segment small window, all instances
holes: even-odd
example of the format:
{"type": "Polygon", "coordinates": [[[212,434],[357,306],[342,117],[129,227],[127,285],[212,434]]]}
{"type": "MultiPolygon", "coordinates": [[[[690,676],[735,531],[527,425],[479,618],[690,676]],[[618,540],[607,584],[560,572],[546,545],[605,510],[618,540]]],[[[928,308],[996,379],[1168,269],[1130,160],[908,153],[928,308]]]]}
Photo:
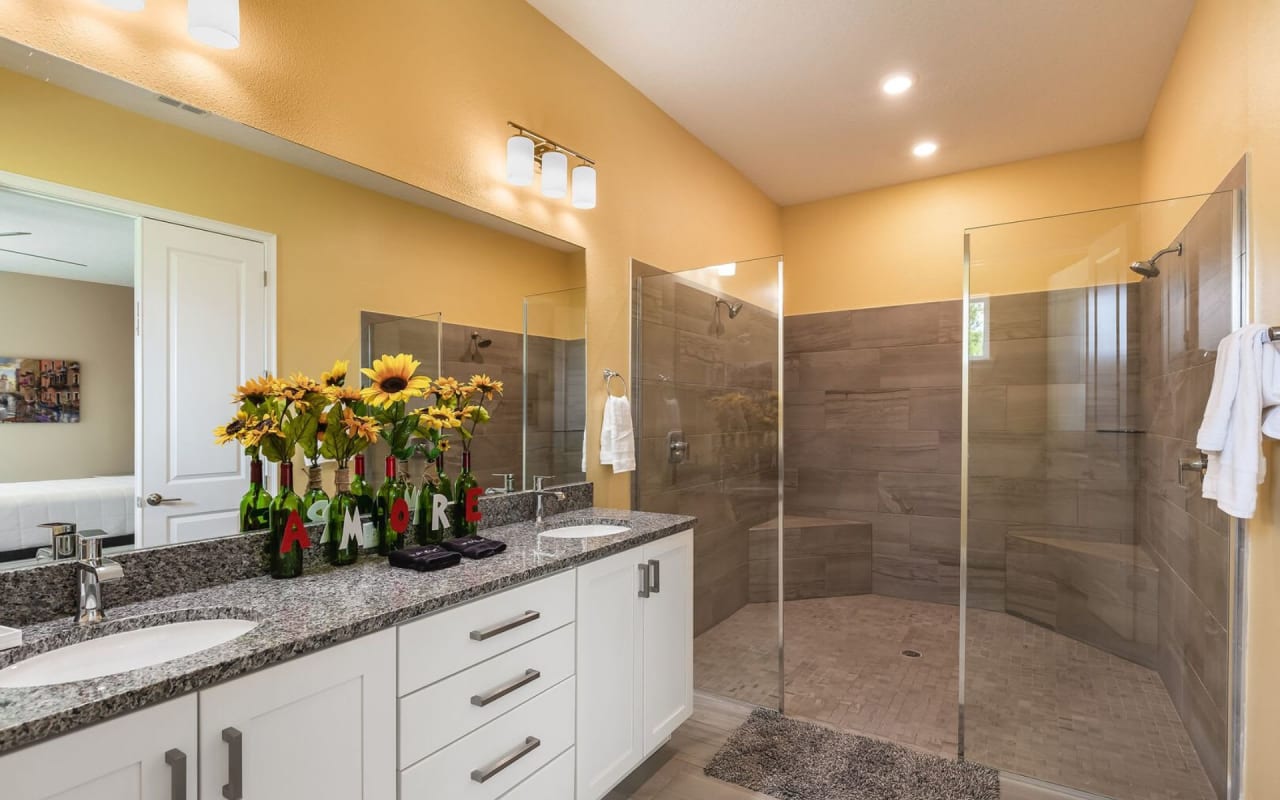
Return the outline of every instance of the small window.
{"type": "Polygon", "coordinates": [[[967,334],[968,340],[968,356],[970,360],[985,360],[990,358],[989,341],[990,322],[989,317],[989,297],[981,297],[971,299],[969,304],[967,334]]]}

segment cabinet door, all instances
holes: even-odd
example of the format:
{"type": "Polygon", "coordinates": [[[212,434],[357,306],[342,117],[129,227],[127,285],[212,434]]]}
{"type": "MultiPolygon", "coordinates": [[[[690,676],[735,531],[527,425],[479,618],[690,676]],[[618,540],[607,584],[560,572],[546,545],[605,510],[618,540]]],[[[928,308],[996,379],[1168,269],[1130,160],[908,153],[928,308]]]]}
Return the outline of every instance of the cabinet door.
{"type": "Polygon", "coordinates": [[[651,566],[651,595],[643,601],[644,655],[643,709],[645,755],[649,754],[663,743],[691,715],[693,706],[693,618],[692,613],[693,571],[692,531],[651,542],[643,548],[644,558],[651,566]]]}
{"type": "Polygon", "coordinates": [[[0,758],[0,796],[25,800],[195,800],[197,767],[197,701],[192,694],[29,747],[0,758]]]}
{"type": "Polygon", "coordinates": [[[642,553],[639,548],[578,567],[577,620],[577,800],[598,800],[643,760],[642,671],[643,601],[640,597],[642,553]]]}
{"type": "Polygon", "coordinates": [[[393,800],[396,792],[395,631],[387,630],[264,670],[200,692],[201,798],[241,797],[245,800],[283,800],[290,797],[311,800],[393,800]],[[237,782],[236,755],[241,765],[237,782]]]}

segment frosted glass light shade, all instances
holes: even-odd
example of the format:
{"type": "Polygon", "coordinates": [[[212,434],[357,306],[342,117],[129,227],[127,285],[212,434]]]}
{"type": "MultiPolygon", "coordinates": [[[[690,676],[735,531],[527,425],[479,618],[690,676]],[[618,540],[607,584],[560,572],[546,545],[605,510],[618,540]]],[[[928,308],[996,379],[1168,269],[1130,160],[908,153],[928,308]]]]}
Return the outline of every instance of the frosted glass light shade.
{"type": "Polygon", "coordinates": [[[527,186],[533,184],[534,172],[534,141],[522,135],[514,135],[507,140],[507,178],[510,184],[521,186],[527,186]]]}
{"type": "Polygon", "coordinates": [[[572,205],[579,209],[593,209],[596,205],[597,188],[596,179],[596,171],[593,166],[581,165],[574,168],[572,172],[572,205]]]}
{"type": "Polygon", "coordinates": [[[555,151],[548,151],[542,155],[542,176],[541,191],[544,196],[550,198],[563,198],[567,195],[568,181],[567,158],[565,154],[555,151]]]}
{"type": "Polygon", "coordinates": [[[145,7],[145,0],[98,0],[104,5],[119,10],[133,12],[142,11],[145,7]]]}
{"type": "Polygon", "coordinates": [[[199,42],[220,49],[234,49],[240,46],[240,15],[239,0],[188,0],[188,30],[190,35],[199,42]]]}

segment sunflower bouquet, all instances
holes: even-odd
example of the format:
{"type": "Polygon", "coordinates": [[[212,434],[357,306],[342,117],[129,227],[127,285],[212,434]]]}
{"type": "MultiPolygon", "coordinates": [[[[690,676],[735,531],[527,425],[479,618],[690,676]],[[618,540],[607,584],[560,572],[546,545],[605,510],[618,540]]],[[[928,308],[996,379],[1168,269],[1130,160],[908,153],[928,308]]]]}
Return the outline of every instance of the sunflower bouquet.
{"type": "Polygon", "coordinates": [[[275,419],[265,412],[266,399],[275,391],[275,380],[269,376],[253,379],[240,386],[233,397],[238,407],[231,421],[214,429],[215,442],[220,445],[236,441],[251,460],[250,485],[241,500],[239,510],[239,531],[246,532],[266,529],[270,523],[271,496],[263,486],[263,471],[261,452],[264,437],[276,431],[275,419]]]}
{"type": "Polygon", "coordinates": [[[503,395],[504,387],[503,382],[495,380],[487,375],[473,375],[469,381],[459,387],[459,398],[461,407],[459,413],[464,423],[458,427],[464,454],[469,454],[477,426],[490,422],[492,407],[485,404],[495,400],[503,395]]]}
{"type": "Polygon", "coordinates": [[[361,391],[361,399],[369,408],[371,416],[376,419],[393,456],[403,462],[413,455],[414,449],[411,439],[418,429],[422,410],[408,410],[408,401],[426,396],[431,388],[431,380],[425,376],[415,375],[420,363],[410,355],[402,353],[394,356],[385,355],[374,361],[372,368],[363,368],[362,372],[372,383],[361,391]]]}

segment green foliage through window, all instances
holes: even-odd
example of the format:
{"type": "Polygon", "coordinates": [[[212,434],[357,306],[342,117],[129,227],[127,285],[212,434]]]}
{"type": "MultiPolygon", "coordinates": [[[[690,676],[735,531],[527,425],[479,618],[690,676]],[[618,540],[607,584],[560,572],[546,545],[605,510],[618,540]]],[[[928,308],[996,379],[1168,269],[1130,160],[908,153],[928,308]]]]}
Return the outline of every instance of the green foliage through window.
{"type": "Polygon", "coordinates": [[[988,303],[987,298],[978,298],[970,301],[968,313],[968,354],[971,359],[984,359],[989,357],[988,344],[988,303]]]}

